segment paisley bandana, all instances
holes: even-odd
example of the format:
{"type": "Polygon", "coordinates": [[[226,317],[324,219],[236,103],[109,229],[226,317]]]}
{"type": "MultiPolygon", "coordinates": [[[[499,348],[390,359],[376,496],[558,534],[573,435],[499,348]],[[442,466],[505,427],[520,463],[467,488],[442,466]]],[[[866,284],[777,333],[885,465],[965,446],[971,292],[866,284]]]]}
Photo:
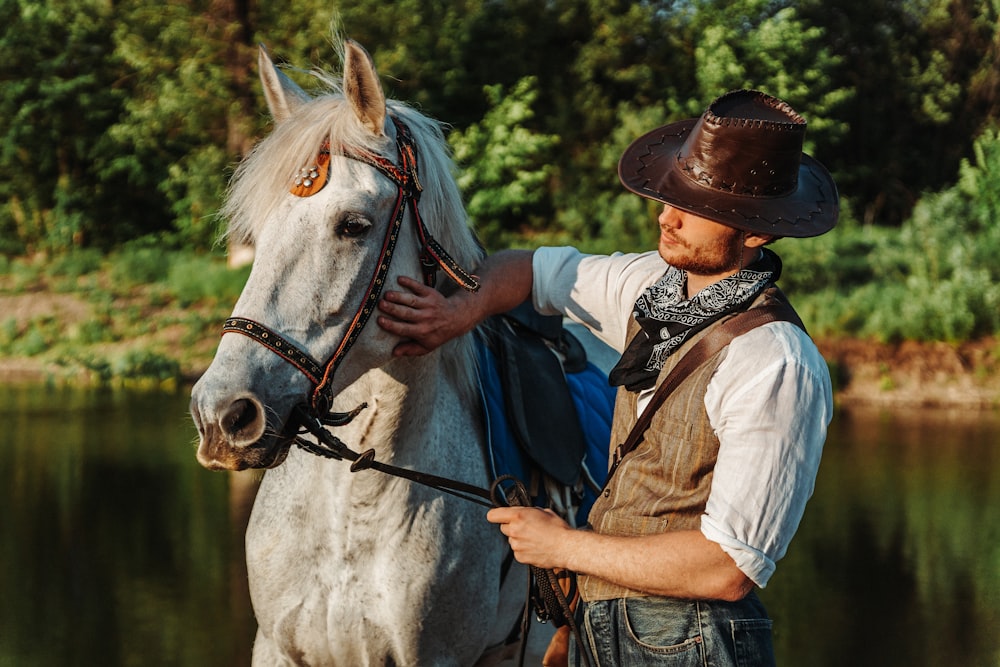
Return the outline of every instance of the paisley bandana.
{"type": "Polygon", "coordinates": [[[781,273],[781,262],[777,255],[765,248],[757,261],[733,275],[725,278],[703,289],[690,299],[686,298],[686,272],[671,266],[661,279],[645,290],[635,303],[633,314],[641,329],[629,344],[621,359],[609,375],[609,383],[614,386],[623,385],[630,391],[640,391],[653,386],[668,357],[694,334],[725,315],[744,309],[764,290],[776,282],[781,273]]]}

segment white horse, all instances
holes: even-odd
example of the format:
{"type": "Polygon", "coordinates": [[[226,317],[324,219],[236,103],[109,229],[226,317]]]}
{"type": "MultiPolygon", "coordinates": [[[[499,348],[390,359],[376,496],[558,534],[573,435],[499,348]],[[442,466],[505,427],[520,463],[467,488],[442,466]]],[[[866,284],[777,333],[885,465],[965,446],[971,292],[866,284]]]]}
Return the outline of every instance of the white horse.
{"type": "Polygon", "coordinates": [[[375,166],[392,162],[406,179],[406,133],[412,136],[421,193],[418,211],[431,234],[460,266],[474,267],[481,258],[452,177],[452,166],[440,126],[400,102],[386,100],[371,59],[359,45],[347,41],[342,86],[330,79],[331,92],[312,99],[274,66],[262,48],[259,59],[261,80],[276,127],[237,170],[225,208],[231,236],[252,239],[257,252],[252,271],[225,332],[220,344],[213,363],[193,389],[191,411],[200,435],[198,462],[210,469],[266,468],[245,536],[251,597],[259,627],[253,651],[254,665],[485,665],[518,622],[526,576],[516,563],[501,591],[501,567],[509,551],[500,532],[484,520],[484,507],[377,471],[350,472],[347,462],[324,459],[293,448],[295,406],[310,400],[320,413],[329,406],[346,413],[365,401],[368,407],[349,423],[332,431],[353,449],[373,449],[377,460],[481,486],[488,485],[482,419],[470,342],[466,336],[424,357],[393,358],[391,351],[399,341],[373,324],[364,328],[366,295],[373,280],[395,286],[397,275],[423,276],[420,249],[427,246],[412,207],[398,203],[404,188],[375,166]],[[403,216],[390,263],[384,256],[388,227],[397,214],[403,216]],[[332,360],[327,367],[305,359],[332,360]],[[381,263],[389,268],[376,279],[381,263]]]}

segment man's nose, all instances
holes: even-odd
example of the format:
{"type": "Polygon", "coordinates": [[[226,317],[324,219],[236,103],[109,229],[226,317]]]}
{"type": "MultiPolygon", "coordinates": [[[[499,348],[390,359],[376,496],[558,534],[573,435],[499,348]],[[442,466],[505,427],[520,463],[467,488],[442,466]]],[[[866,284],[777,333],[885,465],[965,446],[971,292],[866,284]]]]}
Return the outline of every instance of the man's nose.
{"type": "Polygon", "coordinates": [[[680,217],[676,209],[668,205],[664,205],[663,209],[658,217],[658,223],[660,227],[666,227],[677,228],[680,224],[680,217]]]}

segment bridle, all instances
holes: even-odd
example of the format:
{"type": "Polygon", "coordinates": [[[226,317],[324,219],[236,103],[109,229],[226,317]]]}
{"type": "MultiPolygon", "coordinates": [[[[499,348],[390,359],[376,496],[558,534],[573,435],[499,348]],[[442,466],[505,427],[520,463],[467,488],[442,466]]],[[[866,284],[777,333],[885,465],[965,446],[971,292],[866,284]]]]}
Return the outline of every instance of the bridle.
{"type": "MultiPolygon", "coordinates": [[[[416,146],[408,127],[399,118],[389,114],[395,128],[399,164],[364,149],[345,146],[340,149],[343,156],[368,164],[390,179],[397,186],[397,198],[383,242],[376,268],[360,305],[339,344],[325,363],[321,363],[269,327],[249,318],[234,316],[226,320],[221,333],[239,333],[263,345],[303,373],[310,383],[307,402],[295,407],[292,416],[295,426],[313,435],[316,443],[296,435],[294,442],[305,451],[326,458],[352,461],[351,472],[372,469],[412,481],[487,507],[531,504],[523,483],[506,474],[493,481],[489,490],[459,481],[395,466],[376,460],[374,449],[361,453],[354,451],[324,427],[348,424],[367,404],[362,404],[350,412],[332,413],[332,382],[334,374],[375,310],[383,289],[407,208],[409,208],[420,246],[420,261],[425,285],[434,286],[439,268],[463,289],[475,292],[479,289],[479,280],[461,267],[429,233],[419,213],[418,204],[422,190],[418,175],[416,146]]],[[[521,635],[520,664],[524,664],[530,604],[526,601],[520,624],[521,635]]],[[[308,196],[320,190],[325,183],[306,182],[307,188],[293,188],[293,194],[308,196]]],[[[328,178],[328,170],[309,166],[304,171],[307,179],[328,178]]],[[[330,148],[326,145],[321,148],[317,162],[329,164],[330,148]]],[[[573,632],[581,647],[581,657],[589,664],[579,631],[573,622],[573,632]]],[[[529,601],[531,578],[543,573],[554,578],[552,570],[529,571],[529,601]]],[[[553,578],[549,584],[560,597],[562,593],[553,578]]],[[[566,598],[561,598],[564,611],[572,617],[566,598]]]]}
{"type": "MultiPolygon", "coordinates": [[[[376,268],[359,307],[339,344],[325,363],[321,363],[268,326],[248,318],[233,316],[225,322],[222,333],[239,333],[263,345],[303,373],[310,383],[307,401],[294,407],[291,419],[293,426],[316,437],[316,443],[297,436],[293,441],[304,450],[321,457],[352,461],[351,472],[370,468],[411,480],[489,507],[501,502],[497,484],[488,490],[454,480],[397,467],[374,460],[374,449],[359,453],[351,449],[323,426],[344,426],[368,405],[363,404],[348,412],[340,413],[332,412],[332,382],[334,374],[375,310],[384,285],[406,213],[409,208],[420,246],[420,261],[425,285],[434,286],[439,268],[461,287],[471,291],[479,290],[478,279],[462,268],[430,234],[420,215],[418,205],[422,189],[419,177],[416,145],[408,127],[394,115],[389,114],[395,128],[399,164],[367,150],[348,146],[340,147],[343,156],[368,164],[390,179],[397,186],[397,197],[383,241],[376,268]]],[[[321,190],[328,176],[330,149],[327,143],[320,150],[317,166],[304,168],[300,173],[305,175],[291,191],[298,196],[309,196],[321,190]]]]}
{"type": "MultiPolygon", "coordinates": [[[[359,307],[339,344],[325,363],[321,363],[269,327],[252,319],[236,316],[230,317],[223,326],[222,333],[237,333],[248,337],[263,345],[303,373],[311,385],[308,397],[308,412],[322,420],[327,419],[332,405],[332,381],[336,371],[375,310],[384,286],[406,212],[409,208],[420,246],[420,259],[425,285],[435,284],[437,269],[441,270],[465,290],[476,291],[480,288],[477,278],[462,268],[430,234],[420,215],[418,205],[422,189],[418,174],[417,148],[408,127],[394,115],[389,114],[395,128],[399,164],[365,149],[344,146],[340,149],[344,156],[370,165],[391,180],[397,186],[397,198],[383,242],[376,268],[359,307]]],[[[328,143],[321,148],[318,160],[322,163],[331,157],[328,143]]],[[[329,178],[326,169],[310,168],[312,177],[329,178]]],[[[325,180],[308,191],[312,195],[325,185],[325,180]]],[[[343,419],[344,415],[334,415],[332,419],[343,419]]]]}

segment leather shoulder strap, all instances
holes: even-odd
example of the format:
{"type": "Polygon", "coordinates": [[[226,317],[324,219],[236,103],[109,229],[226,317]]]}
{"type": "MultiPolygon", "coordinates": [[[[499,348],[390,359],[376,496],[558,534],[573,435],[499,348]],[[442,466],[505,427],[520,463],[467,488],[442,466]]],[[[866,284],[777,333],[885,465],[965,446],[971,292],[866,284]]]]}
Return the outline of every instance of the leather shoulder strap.
{"type": "Polygon", "coordinates": [[[702,364],[731,343],[734,338],[764,324],[774,321],[788,321],[804,329],[800,319],[791,306],[782,301],[774,300],[764,305],[741,312],[727,320],[697,341],[664,379],[659,386],[624,442],[616,447],[611,467],[606,480],[610,480],[624,456],[637,447],[651,423],[654,414],[667,397],[696,369],[702,364]]]}

